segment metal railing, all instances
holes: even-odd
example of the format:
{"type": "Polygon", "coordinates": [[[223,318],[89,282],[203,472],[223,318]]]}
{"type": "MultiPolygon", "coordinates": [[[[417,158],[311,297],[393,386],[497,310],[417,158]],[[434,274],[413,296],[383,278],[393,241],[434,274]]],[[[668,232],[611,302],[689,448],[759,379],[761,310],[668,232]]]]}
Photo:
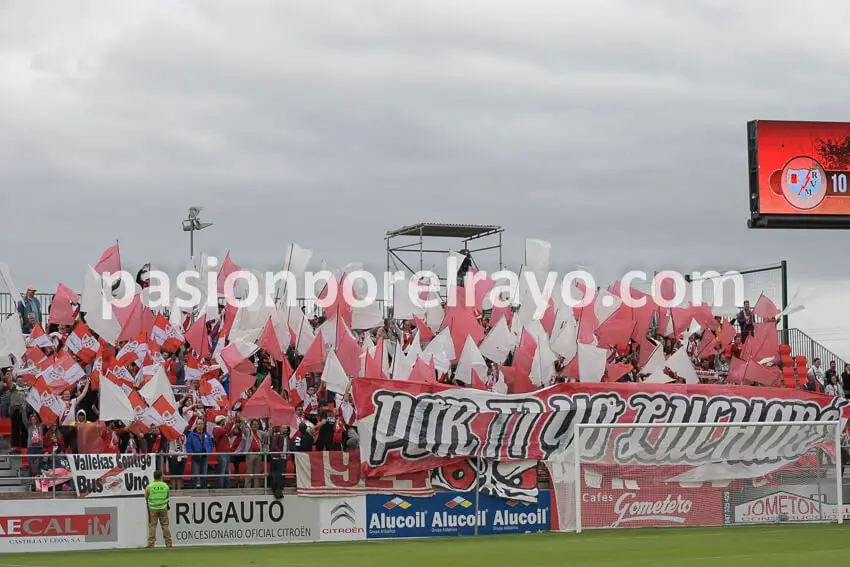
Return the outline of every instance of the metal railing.
{"type": "MultiPolygon", "coordinates": [[[[279,488],[295,484],[295,474],[286,472],[287,461],[294,460],[293,452],[272,453],[266,452],[214,453],[197,454],[177,453],[149,453],[155,464],[154,470],[161,470],[165,481],[169,482],[174,489],[199,490],[263,489],[263,495],[276,488],[277,482],[272,482],[272,475],[279,475],[279,488]],[[237,466],[232,468],[235,459],[247,459],[253,456],[259,457],[259,473],[240,473],[237,466]],[[228,457],[228,471],[218,471],[222,457],[228,457]],[[172,472],[173,459],[181,459],[182,470],[172,472]],[[195,472],[196,463],[199,458],[206,462],[197,466],[199,470],[195,472]],[[215,457],[216,464],[209,463],[210,457],[215,457]],[[236,479],[237,486],[231,486],[232,479],[236,479]],[[240,481],[244,481],[245,486],[238,486],[240,481]],[[189,487],[187,481],[193,481],[189,487]]],[[[76,497],[76,491],[70,465],[75,455],[52,452],[41,454],[0,454],[0,493],[9,495],[25,493],[53,498],[62,497],[76,497]],[[49,463],[49,469],[35,475],[36,467],[41,468],[45,463],[49,463]]]]}
{"type": "MultiPolygon", "coordinates": [[[[17,312],[17,305],[22,299],[14,300],[9,292],[0,293],[0,319],[5,319],[10,315],[17,312]]],[[[45,330],[47,331],[49,310],[55,294],[51,293],[36,293],[35,296],[39,301],[41,306],[42,315],[40,323],[45,330]]]]}
{"type": "Polygon", "coordinates": [[[805,356],[809,366],[816,357],[821,360],[823,368],[827,368],[831,361],[835,361],[837,370],[839,374],[843,372],[846,361],[828,349],[801,330],[796,328],[787,329],[787,339],[784,331],[780,330],[779,335],[780,343],[787,340],[786,344],[791,345],[792,356],[805,356]]]}

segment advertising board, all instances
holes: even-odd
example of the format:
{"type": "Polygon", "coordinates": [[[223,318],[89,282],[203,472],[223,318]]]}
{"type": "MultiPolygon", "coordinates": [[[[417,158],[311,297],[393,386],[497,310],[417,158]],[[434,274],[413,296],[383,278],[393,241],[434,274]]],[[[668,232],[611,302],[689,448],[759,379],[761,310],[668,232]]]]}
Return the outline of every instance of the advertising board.
{"type": "Polygon", "coordinates": [[[146,532],[139,528],[145,524],[146,509],[143,499],[124,498],[107,501],[94,505],[90,501],[58,499],[44,500],[3,501],[0,510],[0,553],[88,550],[141,547],[145,545],[146,532]]]}
{"type": "Polygon", "coordinates": [[[438,493],[428,498],[412,498],[390,495],[383,496],[371,495],[366,496],[367,534],[368,539],[431,537],[474,535],[477,521],[479,535],[548,531],[551,527],[551,491],[540,491],[537,504],[503,499],[480,494],[477,515],[475,507],[475,495],[459,495],[455,493],[438,493]]]}
{"type": "Polygon", "coordinates": [[[278,500],[271,496],[257,496],[172,498],[169,516],[175,546],[270,544],[312,541],[319,541],[319,502],[315,499],[293,496],[278,500]]]}

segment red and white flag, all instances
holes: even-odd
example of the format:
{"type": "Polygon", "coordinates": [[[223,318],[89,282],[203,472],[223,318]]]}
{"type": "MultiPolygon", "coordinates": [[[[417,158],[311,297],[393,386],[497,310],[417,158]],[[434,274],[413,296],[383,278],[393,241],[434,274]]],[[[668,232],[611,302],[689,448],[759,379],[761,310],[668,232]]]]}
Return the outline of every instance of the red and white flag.
{"type": "Polygon", "coordinates": [[[52,425],[57,422],[64,409],[64,404],[60,398],[55,395],[43,377],[39,377],[30,391],[27,397],[27,401],[30,405],[39,415],[42,421],[48,426],[52,425]]]}
{"type": "Polygon", "coordinates": [[[52,348],[55,346],[52,340],[44,331],[41,325],[37,322],[30,335],[27,341],[27,346],[33,346],[41,348],[52,348]]]}
{"type": "Polygon", "coordinates": [[[188,422],[180,415],[176,407],[164,396],[160,396],[150,407],[150,412],[163,435],[170,441],[176,440],[183,436],[185,431],[188,426],[188,422]]]}
{"type": "Polygon", "coordinates": [[[54,363],[40,375],[48,386],[55,392],[61,392],[70,388],[85,376],[85,372],[69,353],[62,353],[54,363]]]}
{"type": "Polygon", "coordinates": [[[141,367],[149,350],[146,333],[142,333],[134,339],[126,343],[120,350],[117,355],[118,363],[124,366],[134,363],[139,367],[141,367]]]}
{"type": "Polygon", "coordinates": [[[121,366],[116,366],[105,373],[104,378],[101,383],[105,380],[109,381],[118,386],[124,393],[128,395],[135,390],[135,379],[132,377],[127,369],[121,366]]]}
{"type": "Polygon", "coordinates": [[[221,383],[218,379],[214,379],[203,380],[200,382],[199,389],[201,397],[201,402],[205,407],[226,408],[230,406],[227,393],[221,383]]]}
{"type": "Polygon", "coordinates": [[[79,358],[82,363],[88,365],[95,359],[101,347],[100,343],[94,336],[86,324],[81,321],[79,321],[66,341],[66,348],[72,353],[79,358]]]}
{"type": "Polygon", "coordinates": [[[184,336],[182,330],[179,326],[170,324],[168,320],[161,313],[157,315],[151,335],[151,339],[165,351],[172,352],[176,352],[184,343],[184,336]]]}

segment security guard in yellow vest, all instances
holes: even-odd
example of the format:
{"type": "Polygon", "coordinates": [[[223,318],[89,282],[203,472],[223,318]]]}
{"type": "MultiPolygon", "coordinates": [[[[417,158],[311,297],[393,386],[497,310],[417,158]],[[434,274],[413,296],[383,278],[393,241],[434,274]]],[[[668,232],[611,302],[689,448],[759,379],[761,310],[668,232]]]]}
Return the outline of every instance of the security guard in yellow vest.
{"type": "Polygon", "coordinates": [[[163,537],[167,548],[172,547],[172,538],[169,525],[168,513],[169,503],[169,488],[167,484],[162,481],[162,472],[158,470],[154,472],[154,481],[145,490],[145,497],[147,502],[148,514],[148,535],[147,548],[154,548],[156,540],[156,531],[158,522],[162,525],[163,537]]]}

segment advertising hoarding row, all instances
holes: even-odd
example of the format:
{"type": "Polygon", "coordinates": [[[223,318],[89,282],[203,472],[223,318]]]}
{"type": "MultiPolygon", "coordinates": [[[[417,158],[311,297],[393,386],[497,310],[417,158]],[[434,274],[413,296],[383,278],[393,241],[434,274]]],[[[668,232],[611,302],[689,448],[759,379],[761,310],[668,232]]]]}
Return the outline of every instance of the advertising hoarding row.
{"type": "MultiPolygon", "coordinates": [[[[169,515],[174,546],[271,544],[397,538],[439,537],[475,534],[475,517],[480,521],[478,534],[521,533],[547,531],[551,528],[552,514],[550,491],[541,491],[537,504],[512,501],[480,495],[476,516],[474,496],[444,493],[418,498],[390,494],[320,498],[289,495],[279,500],[271,496],[197,497],[175,497],[171,499],[169,515]]],[[[6,501],[0,514],[0,553],[139,548],[146,546],[147,512],[143,498],[114,498],[100,501],[95,507],[86,499],[70,500],[66,499],[6,501]]],[[[160,531],[157,538],[162,545],[160,531]]]]}

